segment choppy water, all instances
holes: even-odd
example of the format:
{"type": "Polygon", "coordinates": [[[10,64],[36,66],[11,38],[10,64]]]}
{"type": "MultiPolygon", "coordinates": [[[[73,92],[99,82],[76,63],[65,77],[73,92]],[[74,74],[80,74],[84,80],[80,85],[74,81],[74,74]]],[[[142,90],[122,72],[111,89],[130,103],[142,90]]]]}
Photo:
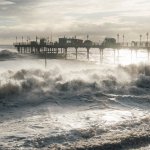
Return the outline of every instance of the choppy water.
{"type": "MultiPolygon", "coordinates": [[[[89,63],[86,59],[86,53],[79,54],[78,60],[83,60],[85,61],[65,60],[47,60],[47,68],[44,67],[44,60],[28,57],[21,56],[15,53],[13,49],[9,49],[9,52],[3,51],[0,55],[5,58],[0,61],[0,142],[0,149],[23,149],[27,150],[32,149],[85,149],[93,150],[92,149],[120,150],[133,149],[149,149],[150,141],[150,66],[148,61],[147,52],[142,50],[138,51],[138,56],[134,50],[131,57],[131,50],[124,50],[120,51],[119,56],[114,58],[114,52],[110,49],[107,58],[105,50],[105,58],[103,65],[99,61],[99,56],[97,56],[97,51],[91,51],[89,63]]],[[[67,59],[73,59],[75,55],[70,52],[67,59]]]]}

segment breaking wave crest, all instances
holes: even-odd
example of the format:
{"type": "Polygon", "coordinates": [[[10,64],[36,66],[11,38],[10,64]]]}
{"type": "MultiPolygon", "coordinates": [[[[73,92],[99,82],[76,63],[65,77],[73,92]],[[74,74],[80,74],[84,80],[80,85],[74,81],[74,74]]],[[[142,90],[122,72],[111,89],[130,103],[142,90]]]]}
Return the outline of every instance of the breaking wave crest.
{"type": "Polygon", "coordinates": [[[67,99],[71,101],[73,98],[78,99],[79,97],[82,98],[87,96],[87,101],[89,97],[91,101],[95,97],[99,97],[112,94],[115,95],[122,95],[120,96],[129,95],[133,95],[130,97],[141,95],[145,95],[149,93],[150,89],[150,66],[141,64],[142,65],[132,65],[124,67],[125,66],[119,66],[114,69],[109,68],[91,69],[87,69],[80,71],[74,71],[65,72],[58,68],[48,70],[36,69],[25,69],[14,71],[10,71],[2,72],[0,76],[1,76],[0,83],[0,98],[2,99],[7,97],[7,100],[9,100],[9,97],[14,97],[15,100],[19,100],[15,96],[21,96],[26,95],[24,99],[28,99],[28,103],[31,99],[35,99],[41,101],[43,100],[39,97],[43,97],[51,99],[67,99]]]}
{"type": "Polygon", "coordinates": [[[148,145],[150,141],[150,132],[149,128],[150,120],[149,116],[150,100],[150,66],[145,64],[124,66],[98,66],[94,67],[86,66],[77,69],[72,64],[72,68],[63,69],[64,62],[61,62],[61,65],[56,66],[51,63],[51,69],[42,69],[38,66],[39,69],[17,69],[1,71],[0,74],[0,107],[2,123],[1,126],[5,134],[1,142],[0,148],[5,150],[7,145],[11,149],[11,147],[28,149],[32,148],[39,149],[44,149],[48,147],[51,149],[98,149],[127,149],[144,147],[148,145]],[[8,144],[4,145],[6,141],[8,144]]]}
{"type": "Polygon", "coordinates": [[[16,52],[12,52],[8,50],[1,50],[0,53],[0,59],[9,59],[18,57],[18,54],[16,52]]]}

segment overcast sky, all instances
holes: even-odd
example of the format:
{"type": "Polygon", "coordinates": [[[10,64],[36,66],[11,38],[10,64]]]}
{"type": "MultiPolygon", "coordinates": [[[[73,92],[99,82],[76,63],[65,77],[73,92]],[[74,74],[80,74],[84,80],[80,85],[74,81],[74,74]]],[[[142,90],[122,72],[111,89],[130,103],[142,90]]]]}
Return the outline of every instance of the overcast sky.
{"type": "Polygon", "coordinates": [[[143,34],[143,40],[147,39],[146,38],[146,32],[150,32],[150,0],[0,0],[0,44],[7,43],[11,43],[15,41],[15,37],[21,38],[22,34],[24,37],[29,36],[34,38],[36,35],[46,37],[51,35],[52,31],[54,41],[58,36],[62,36],[66,35],[71,37],[76,35],[77,37],[85,39],[87,34],[89,34],[89,39],[97,41],[102,40],[105,36],[115,37],[119,32],[121,37],[125,33],[126,40],[130,40],[134,38],[139,39],[139,34],[143,34]]]}

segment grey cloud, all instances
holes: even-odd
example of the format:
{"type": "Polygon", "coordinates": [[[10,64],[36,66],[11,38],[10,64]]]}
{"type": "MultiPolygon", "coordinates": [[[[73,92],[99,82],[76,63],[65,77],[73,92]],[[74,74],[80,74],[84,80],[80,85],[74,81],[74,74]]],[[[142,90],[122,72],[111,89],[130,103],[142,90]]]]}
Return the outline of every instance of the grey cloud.
{"type": "Polygon", "coordinates": [[[37,34],[42,35],[51,33],[53,31],[55,37],[59,36],[64,35],[72,36],[77,35],[80,37],[84,37],[89,33],[93,39],[98,40],[102,37],[109,36],[115,36],[118,32],[121,34],[125,33],[130,37],[136,37],[140,33],[148,31],[150,22],[149,17],[150,16],[149,11],[150,2],[147,0],[128,0],[124,1],[120,0],[107,0],[103,1],[97,0],[73,0],[75,1],[67,0],[7,0],[1,0],[0,7],[0,40],[3,41],[9,42],[11,43],[16,35],[20,36],[24,35],[25,36],[30,35],[34,37],[37,34]]]}
{"type": "Polygon", "coordinates": [[[1,0],[0,2],[0,6],[10,5],[14,4],[14,3],[8,0],[1,0]]]}

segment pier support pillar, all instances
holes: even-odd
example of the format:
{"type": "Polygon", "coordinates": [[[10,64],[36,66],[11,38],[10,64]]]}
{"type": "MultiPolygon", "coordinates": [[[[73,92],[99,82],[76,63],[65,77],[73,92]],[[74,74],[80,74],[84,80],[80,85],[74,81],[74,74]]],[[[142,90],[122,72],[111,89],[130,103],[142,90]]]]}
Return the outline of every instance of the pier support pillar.
{"type": "Polygon", "coordinates": [[[22,47],[20,47],[21,52],[22,54],[22,47]]]}
{"type": "Polygon", "coordinates": [[[33,47],[31,47],[31,53],[33,53],[33,47]]]}
{"type": "Polygon", "coordinates": [[[103,49],[99,48],[100,52],[100,63],[103,63],[103,49]]]}
{"type": "Polygon", "coordinates": [[[34,53],[37,54],[37,49],[38,48],[34,47],[34,53]]]}
{"type": "Polygon", "coordinates": [[[87,48],[87,58],[89,61],[89,52],[90,48],[88,46],[87,48]]]}
{"type": "Polygon", "coordinates": [[[78,57],[78,48],[77,47],[75,48],[76,52],[76,61],[78,57]]]}
{"type": "Polygon", "coordinates": [[[47,66],[47,53],[48,52],[44,51],[45,59],[45,69],[47,66]]]}
{"type": "Polygon", "coordinates": [[[67,48],[63,49],[65,50],[65,59],[67,59],[67,48]]]}
{"type": "Polygon", "coordinates": [[[24,53],[28,53],[26,51],[26,45],[24,48],[24,53]]]}
{"type": "Polygon", "coordinates": [[[17,47],[17,50],[19,54],[20,52],[20,47],[17,47]]]}
{"type": "Polygon", "coordinates": [[[40,53],[40,47],[38,47],[38,53],[40,53]]]}
{"type": "Polygon", "coordinates": [[[57,47],[56,49],[56,53],[58,56],[58,51],[59,51],[57,47]]]}
{"type": "Polygon", "coordinates": [[[30,46],[28,48],[28,52],[31,53],[30,46]]]}

